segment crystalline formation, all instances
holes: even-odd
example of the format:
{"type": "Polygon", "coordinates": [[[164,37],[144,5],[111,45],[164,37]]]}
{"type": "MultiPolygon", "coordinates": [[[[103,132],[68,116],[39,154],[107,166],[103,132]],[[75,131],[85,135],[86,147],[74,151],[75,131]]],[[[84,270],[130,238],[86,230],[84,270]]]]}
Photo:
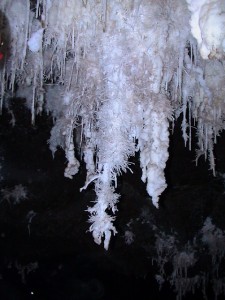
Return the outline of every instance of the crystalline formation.
{"type": "Polygon", "coordinates": [[[195,125],[198,139],[197,158],[202,155],[209,159],[211,169],[215,173],[213,147],[217,137],[224,128],[225,104],[225,0],[141,0],[75,0],[0,0],[1,18],[1,38],[2,42],[7,33],[5,24],[7,19],[10,29],[9,53],[0,71],[0,84],[1,108],[7,101],[7,95],[24,97],[31,112],[31,122],[35,123],[35,116],[45,110],[52,115],[54,122],[49,143],[53,156],[58,147],[63,147],[68,163],[64,176],[71,178],[79,171],[80,159],[86,163],[87,173],[84,189],[93,181],[95,185],[96,201],[93,207],[88,207],[92,232],[95,242],[99,244],[104,240],[104,248],[108,249],[111,234],[116,232],[113,222],[119,196],[115,191],[117,180],[117,175],[132,169],[129,163],[129,158],[140,152],[140,165],[142,169],[142,180],[146,183],[147,191],[157,208],[160,195],[167,186],[164,174],[165,165],[168,158],[169,128],[181,114],[183,136],[185,144],[191,145],[191,127],[195,125]],[[75,146],[81,147],[81,157],[75,157],[75,146]],[[108,215],[110,210],[114,216],[108,215]]]}

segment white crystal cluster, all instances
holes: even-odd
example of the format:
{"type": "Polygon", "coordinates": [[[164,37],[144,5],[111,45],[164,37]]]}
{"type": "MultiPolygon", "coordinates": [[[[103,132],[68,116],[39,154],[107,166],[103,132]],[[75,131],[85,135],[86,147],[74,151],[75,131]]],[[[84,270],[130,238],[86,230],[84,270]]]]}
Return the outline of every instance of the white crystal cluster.
{"type": "Polygon", "coordinates": [[[50,148],[54,154],[58,147],[63,148],[68,162],[65,172],[65,177],[72,178],[78,172],[81,159],[86,163],[87,175],[83,190],[94,181],[97,201],[94,206],[88,208],[91,224],[90,229],[96,243],[100,244],[104,239],[104,247],[108,249],[111,233],[115,234],[116,230],[112,222],[115,218],[119,196],[115,191],[117,184],[117,175],[132,169],[128,159],[139,151],[142,171],[142,180],[146,182],[147,190],[157,208],[160,195],[167,186],[164,174],[168,153],[170,124],[182,115],[182,128],[185,144],[191,145],[192,127],[196,127],[198,138],[198,150],[197,157],[203,154],[209,158],[211,169],[215,171],[213,148],[216,138],[224,127],[225,74],[224,69],[224,1],[165,0],[161,1],[145,0],[77,0],[39,0],[30,2],[30,0],[1,0],[0,7],[8,20],[11,28],[10,56],[1,70],[1,104],[6,95],[25,97],[31,112],[31,122],[35,124],[35,116],[44,110],[53,116],[54,124],[49,142],[50,148]],[[79,152],[81,157],[74,157],[79,152]],[[111,210],[114,216],[108,215],[111,210]]]}

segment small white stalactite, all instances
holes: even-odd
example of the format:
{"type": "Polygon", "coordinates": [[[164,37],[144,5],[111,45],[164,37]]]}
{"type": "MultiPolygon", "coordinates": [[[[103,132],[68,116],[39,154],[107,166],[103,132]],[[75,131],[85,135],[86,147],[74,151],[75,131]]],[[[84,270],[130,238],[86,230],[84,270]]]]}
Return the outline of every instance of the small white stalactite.
{"type": "Polygon", "coordinates": [[[72,179],[74,175],[75,175],[78,173],[80,165],[79,161],[76,159],[75,155],[73,139],[73,135],[72,134],[65,138],[69,141],[67,141],[67,145],[65,150],[66,154],[66,159],[67,157],[68,162],[67,166],[64,172],[64,176],[69,178],[72,179]]]}
{"type": "Polygon", "coordinates": [[[29,23],[30,13],[30,0],[26,0],[26,14],[27,12],[26,16],[25,25],[24,43],[23,54],[22,59],[21,68],[23,71],[24,65],[24,64],[26,56],[27,47],[26,46],[28,38],[29,29],[29,25],[30,21],[29,23]]]}

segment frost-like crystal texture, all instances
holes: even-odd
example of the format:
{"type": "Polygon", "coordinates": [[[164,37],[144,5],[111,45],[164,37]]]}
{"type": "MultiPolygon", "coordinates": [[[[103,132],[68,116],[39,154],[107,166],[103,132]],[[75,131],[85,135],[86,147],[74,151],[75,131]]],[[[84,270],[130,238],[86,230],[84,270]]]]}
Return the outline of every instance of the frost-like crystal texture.
{"type": "Polygon", "coordinates": [[[115,193],[118,175],[133,168],[128,159],[137,152],[140,154],[140,165],[142,169],[142,179],[155,206],[158,207],[160,196],[167,186],[164,171],[168,157],[169,135],[170,124],[181,115],[184,143],[191,148],[192,125],[196,127],[198,142],[197,159],[202,154],[209,159],[211,169],[215,172],[213,149],[216,138],[224,127],[225,72],[224,53],[224,1],[196,0],[165,0],[161,1],[145,0],[141,1],[119,0],[112,1],[102,0],[39,0],[30,2],[30,0],[1,0],[0,8],[8,20],[11,29],[10,44],[10,57],[0,71],[1,85],[0,93],[2,106],[6,92],[14,92],[15,96],[24,97],[31,112],[31,123],[35,124],[35,116],[44,110],[52,116],[54,123],[49,141],[49,145],[53,155],[59,146],[64,150],[68,163],[63,175],[72,179],[78,172],[80,164],[79,160],[84,160],[87,171],[86,181],[80,191],[87,188],[90,183],[95,183],[96,201],[93,207],[87,207],[90,214],[90,229],[97,244],[104,242],[104,247],[108,249],[111,235],[116,233],[116,229],[113,225],[119,194],[115,193]]]}
{"type": "Polygon", "coordinates": [[[219,59],[224,58],[225,52],[225,29],[224,31],[225,23],[225,4],[224,0],[217,0],[219,1],[211,0],[186,0],[192,13],[191,22],[190,20],[192,34],[197,40],[201,55],[205,59],[212,58],[214,57],[219,59]]]}
{"type": "Polygon", "coordinates": [[[33,52],[37,52],[42,49],[43,30],[44,29],[39,29],[39,30],[32,34],[31,38],[29,39],[28,44],[29,49],[33,52]]]}

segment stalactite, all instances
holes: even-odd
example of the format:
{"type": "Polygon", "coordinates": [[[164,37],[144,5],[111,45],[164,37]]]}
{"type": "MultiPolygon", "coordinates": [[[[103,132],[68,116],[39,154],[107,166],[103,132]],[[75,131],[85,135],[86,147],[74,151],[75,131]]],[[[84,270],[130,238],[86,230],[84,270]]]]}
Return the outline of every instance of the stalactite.
{"type": "Polygon", "coordinates": [[[80,164],[75,156],[75,135],[78,128],[82,127],[79,159],[83,159],[87,166],[87,177],[82,191],[91,183],[95,183],[96,201],[94,206],[88,208],[91,224],[90,229],[96,242],[101,243],[104,239],[104,247],[108,250],[111,234],[117,233],[114,225],[116,206],[119,196],[115,191],[117,176],[132,169],[128,160],[139,150],[142,173],[142,179],[146,184],[146,188],[155,206],[159,206],[158,199],[167,186],[164,171],[168,157],[169,133],[170,121],[174,123],[181,114],[183,119],[182,128],[184,141],[191,150],[192,134],[192,121],[196,127],[198,142],[197,159],[202,154],[209,160],[211,169],[215,172],[213,148],[216,138],[224,127],[224,99],[225,95],[224,82],[224,36],[223,32],[224,16],[222,1],[166,0],[162,2],[151,0],[134,1],[124,0],[109,1],[105,0],[65,0],[36,0],[36,11],[31,11],[29,1],[1,0],[0,9],[6,14],[11,27],[10,56],[1,71],[1,109],[4,95],[9,92],[27,99],[27,105],[31,110],[33,124],[36,114],[41,113],[43,108],[52,115],[54,122],[49,142],[53,155],[59,146],[64,149],[68,163],[64,176],[71,178],[77,173],[80,164]],[[212,19],[216,27],[210,31],[212,19]],[[108,215],[111,209],[113,216],[108,215]],[[14,90],[15,84],[19,87],[14,90]]]}

